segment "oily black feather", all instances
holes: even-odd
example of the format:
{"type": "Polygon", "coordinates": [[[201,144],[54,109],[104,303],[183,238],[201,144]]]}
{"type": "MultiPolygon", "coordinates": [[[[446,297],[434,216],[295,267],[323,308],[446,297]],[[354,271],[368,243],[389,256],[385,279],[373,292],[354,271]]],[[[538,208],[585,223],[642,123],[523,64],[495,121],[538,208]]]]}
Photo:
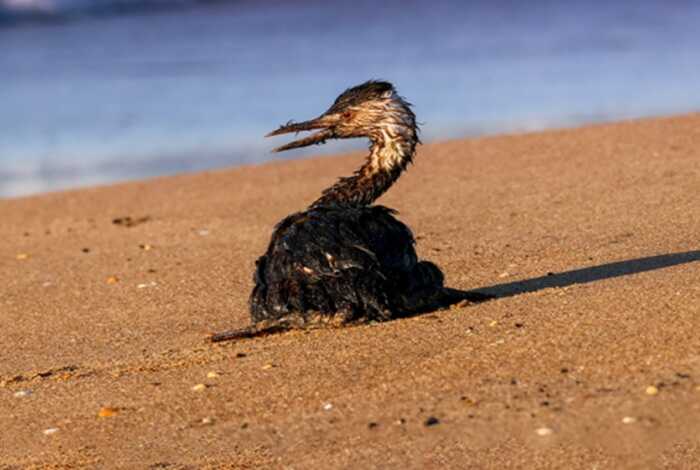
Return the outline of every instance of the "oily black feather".
{"type": "Polygon", "coordinates": [[[266,254],[258,260],[255,275],[255,287],[250,299],[251,316],[254,323],[297,315],[308,321],[318,316],[334,316],[344,322],[386,320],[419,311],[427,304],[436,301],[432,294],[442,290],[443,276],[439,269],[431,263],[418,261],[414,247],[414,239],[410,229],[393,216],[393,211],[382,206],[360,206],[356,207],[318,207],[288,216],[276,227],[266,254]]]}

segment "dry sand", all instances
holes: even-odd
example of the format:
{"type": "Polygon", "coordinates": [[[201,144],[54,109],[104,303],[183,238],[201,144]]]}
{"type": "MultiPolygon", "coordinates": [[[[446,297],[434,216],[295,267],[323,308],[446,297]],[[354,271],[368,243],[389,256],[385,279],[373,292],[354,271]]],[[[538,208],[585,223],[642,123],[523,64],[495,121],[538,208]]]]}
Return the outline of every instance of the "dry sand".
{"type": "Polygon", "coordinates": [[[441,265],[452,288],[480,288],[500,295],[497,300],[392,322],[343,329],[297,332],[221,345],[206,344],[207,333],[248,324],[247,301],[255,258],[264,251],[274,222],[311,202],[322,188],[360,164],[361,154],[263,165],[0,201],[0,468],[586,468],[700,468],[700,118],[698,114],[541,133],[446,142],[422,146],[414,166],[380,202],[396,209],[417,235],[419,255],[441,265]],[[112,223],[114,218],[150,218],[131,227],[112,223]]]}

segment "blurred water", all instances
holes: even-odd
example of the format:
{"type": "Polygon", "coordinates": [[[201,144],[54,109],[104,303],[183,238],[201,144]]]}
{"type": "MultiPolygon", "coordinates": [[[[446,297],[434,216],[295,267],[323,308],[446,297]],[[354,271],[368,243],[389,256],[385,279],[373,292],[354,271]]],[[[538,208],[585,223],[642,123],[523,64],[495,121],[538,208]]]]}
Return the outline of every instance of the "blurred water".
{"type": "Polygon", "coordinates": [[[124,179],[248,163],[363,147],[366,143],[337,143],[276,156],[268,152],[278,142],[261,137],[282,122],[316,116],[345,88],[371,78],[390,79],[414,105],[426,140],[477,134],[559,127],[588,122],[700,110],[700,33],[700,2],[516,1],[371,1],[337,2],[303,1],[171,2],[179,8],[152,10],[143,15],[103,6],[95,11],[76,0],[51,1],[52,8],[39,19],[8,20],[8,4],[32,0],[0,0],[6,16],[0,23],[0,195],[9,196],[124,179]]]}

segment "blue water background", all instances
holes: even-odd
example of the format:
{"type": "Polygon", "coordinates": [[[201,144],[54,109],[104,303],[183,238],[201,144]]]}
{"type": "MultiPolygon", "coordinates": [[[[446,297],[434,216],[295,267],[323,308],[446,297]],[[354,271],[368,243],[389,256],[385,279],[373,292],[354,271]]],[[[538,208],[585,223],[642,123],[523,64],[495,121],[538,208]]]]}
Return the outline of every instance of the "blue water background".
{"type": "Polygon", "coordinates": [[[570,126],[584,123],[700,110],[700,2],[678,0],[621,2],[599,1],[383,1],[324,2],[320,1],[161,1],[0,0],[0,196],[12,196],[113,181],[296,157],[364,147],[364,142],[345,141],[278,155],[268,150],[285,140],[263,139],[263,135],[285,121],[312,118],[327,108],[341,90],[370,78],[390,79],[415,106],[425,141],[454,137],[570,126]]]}

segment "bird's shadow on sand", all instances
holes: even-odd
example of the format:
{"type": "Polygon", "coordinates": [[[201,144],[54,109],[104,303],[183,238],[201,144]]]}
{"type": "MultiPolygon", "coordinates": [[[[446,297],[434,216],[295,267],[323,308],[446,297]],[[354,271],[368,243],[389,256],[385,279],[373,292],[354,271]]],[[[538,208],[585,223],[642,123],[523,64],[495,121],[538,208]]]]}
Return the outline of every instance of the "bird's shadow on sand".
{"type": "Polygon", "coordinates": [[[480,293],[496,299],[509,297],[526,293],[530,293],[549,288],[561,288],[577,284],[583,284],[655,270],[693,262],[700,261],[700,250],[690,251],[646,257],[616,262],[557,273],[549,273],[544,276],[506,283],[487,286],[468,291],[454,291],[464,295],[480,293]]]}

